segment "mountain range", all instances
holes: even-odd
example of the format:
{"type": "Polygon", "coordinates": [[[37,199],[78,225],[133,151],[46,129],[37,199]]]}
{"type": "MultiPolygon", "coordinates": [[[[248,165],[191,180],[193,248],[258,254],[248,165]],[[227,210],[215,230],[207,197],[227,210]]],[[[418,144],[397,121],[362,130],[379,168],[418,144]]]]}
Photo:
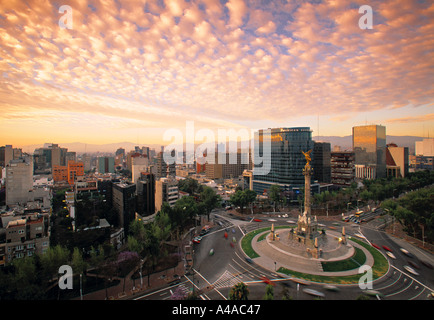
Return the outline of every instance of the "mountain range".
{"type": "MultiPolygon", "coordinates": [[[[138,147],[146,146],[156,150],[158,152],[162,145],[158,144],[140,144],[129,142],[124,142],[104,144],[90,144],[79,142],[75,142],[73,143],[58,143],[60,147],[68,148],[68,151],[74,151],[79,154],[84,153],[114,153],[119,148],[124,148],[128,152],[134,150],[135,146],[140,146],[138,147]]],[[[335,146],[339,146],[343,150],[352,150],[352,135],[342,137],[338,136],[314,136],[312,140],[317,141],[330,142],[332,150],[335,146]]],[[[400,147],[409,147],[409,154],[414,153],[415,147],[415,142],[423,140],[423,137],[413,136],[394,136],[386,135],[386,144],[394,143],[400,147]]],[[[33,153],[35,149],[45,146],[42,144],[36,144],[32,145],[21,146],[23,151],[29,153],[33,153]]]]}

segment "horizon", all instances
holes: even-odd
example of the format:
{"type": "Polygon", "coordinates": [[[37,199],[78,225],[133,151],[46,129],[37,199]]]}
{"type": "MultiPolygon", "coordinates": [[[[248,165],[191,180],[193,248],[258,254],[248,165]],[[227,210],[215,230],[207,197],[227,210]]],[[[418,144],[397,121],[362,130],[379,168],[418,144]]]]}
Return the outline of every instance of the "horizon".
{"type": "MultiPolygon", "coordinates": [[[[25,145],[12,145],[13,148],[21,148],[24,152],[29,153],[33,153],[36,148],[42,147],[46,144],[56,144],[60,147],[64,147],[66,146],[69,148],[75,144],[83,146],[95,147],[99,147],[110,146],[114,148],[124,148],[126,144],[133,146],[145,147],[149,147],[158,151],[158,148],[162,147],[166,147],[171,143],[162,144],[148,143],[144,142],[140,143],[136,143],[131,141],[112,142],[97,144],[82,142],[78,141],[72,142],[46,142],[25,145]]],[[[312,140],[318,142],[327,142],[331,143],[331,147],[336,146],[347,148],[347,145],[341,145],[329,140],[332,139],[349,139],[353,135],[339,136],[316,136],[312,135],[312,140]]],[[[406,135],[402,136],[396,135],[386,135],[386,139],[388,138],[406,138],[415,139],[415,141],[420,141],[424,139],[430,138],[431,137],[412,136],[406,135]]],[[[92,153],[99,152],[104,153],[113,152],[117,151],[113,149],[113,151],[109,151],[105,150],[101,151],[88,151],[88,153],[92,153]]],[[[398,147],[405,146],[409,147],[410,150],[414,149],[415,145],[399,145],[398,143],[398,147]]],[[[70,149],[69,151],[80,153],[86,153],[86,151],[79,151],[70,149]]],[[[201,142],[195,142],[194,144],[195,148],[201,145],[201,142]]],[[[397,143],[393,140],[389,141],[386,140],[386,143],[397,143]]],[[[184,141],[183,146],[185,147],[188,142],[184,141]]],[[[240,144],[242,140],[237,140],[237,143],[240,144]]],[[[229,140],[226,142],[234,142],[234,140],[229,140]]],[[[216,145],[220,142],[215,141],[216,145]]],[[[126,150],[127,153],[132,150],[126,150]]]]}
{"type": "Polygon", "coordinates": [[[267,128],[307,126],[311,128],[313,140],[318,136],[344,137],[350,135],[352,126],[375,124],[386,126],[386,135],[424,137],[434,135],[434,40],[434,3],[408,1],[369,1],[372,12],[372,28],[362,29],[360,23],[368,13],[359,13],[360,7],[348,0],[341,0],[318,3],[314,1],[269,2],[234,0],[194,0],[102,2],[98,0],[86,2],[75,0],[64,6],[60,3],[47,1],[5,2],[0,5],[0,129],[0,145],[29,146],[56,140],[63,143],[112,144],[137,141],[137,145],[165,145],[164,134],[173,129],[184,132],[187,121],[193,121],[197,129],[239,129],[255,130],[267,128]]]}

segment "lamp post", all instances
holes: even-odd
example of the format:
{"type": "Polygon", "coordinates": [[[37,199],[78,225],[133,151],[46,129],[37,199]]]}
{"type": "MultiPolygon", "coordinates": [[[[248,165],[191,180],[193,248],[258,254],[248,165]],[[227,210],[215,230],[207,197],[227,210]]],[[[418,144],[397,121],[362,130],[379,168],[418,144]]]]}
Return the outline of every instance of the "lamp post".
{"type": "Polygon", "coordinates": [[[142,268],[144,260],[142,259],[141,258],[140,273],[139,271],[140,277],[140,288],[143,289],[143,285],[142,272],[142,268]]]}
{"type": "Polygon", "coordinates": [[[80,300],[83,300],[82,291],[82,274],[80,274],[80,300]]]}

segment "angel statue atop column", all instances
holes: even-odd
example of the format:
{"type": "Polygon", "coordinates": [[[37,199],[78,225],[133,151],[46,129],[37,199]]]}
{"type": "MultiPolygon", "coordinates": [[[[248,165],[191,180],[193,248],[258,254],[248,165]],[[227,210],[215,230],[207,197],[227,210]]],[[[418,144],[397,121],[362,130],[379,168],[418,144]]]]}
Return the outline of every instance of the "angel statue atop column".
{"type": "Polygon", "coordinates": [[[306,165],[306,167],[310,165],[311,159],[310,154],[312,151],[312,149],[306,152],[302,151],[303,155],[304,155],[307,162],[306,165]]]}

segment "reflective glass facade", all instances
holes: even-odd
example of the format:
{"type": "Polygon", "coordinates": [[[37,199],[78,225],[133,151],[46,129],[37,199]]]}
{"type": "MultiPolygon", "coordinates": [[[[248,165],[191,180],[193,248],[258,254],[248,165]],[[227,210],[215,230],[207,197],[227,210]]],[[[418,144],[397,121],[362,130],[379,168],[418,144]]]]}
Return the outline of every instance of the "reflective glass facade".
{"type": "MultiPolygon", "coordinates": [[[[314,143],[312,139],[312,132],[309,127],[297,127],[295,128],[276,128],[269,130],[260,130],[255,133],[255,140],[258,141],[266,140],[264,135],[270,135],[271,147],[271,152],[268,154],[260,154],[265,157],[264,161],[270,163],[271,167],[268,173],[263,175],[254,175],[253,184],[253,189],[258,193],[262,193],[270,188],[271,184],[278,184],[288,190],[295,188],[304,188],[304,177],[302,171],[307,161],[301,151],[307,152],[314,149],[314,143]]],[[[310,156],[313,160],[313,151],[310,156]]]]}
{"type": "MultiPolygon", "coordinates": [[[[375,172],[375,178],[381,178],[386,176],[386,127],[379,125],[368,125],[366,126],[361,126],[353,127],[353,149],[355,156],[355,165],[364,165],[366,168],[371,167],[375,172]]],[[[356,172],[356,178],[373,178],[371,177],[358,176],[356,172]]]]}

